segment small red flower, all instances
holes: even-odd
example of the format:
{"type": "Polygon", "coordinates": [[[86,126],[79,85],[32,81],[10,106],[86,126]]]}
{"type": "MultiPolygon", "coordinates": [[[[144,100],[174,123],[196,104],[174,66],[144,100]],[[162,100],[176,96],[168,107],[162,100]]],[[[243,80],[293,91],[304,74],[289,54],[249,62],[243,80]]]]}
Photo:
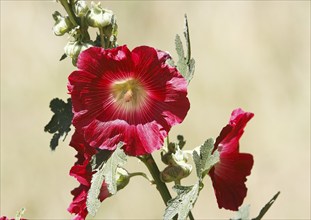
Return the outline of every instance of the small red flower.
{"type": "MultiPolygon", "coordinates": [[[[88,213],[86,205],[87,195],[89,188],[90,190],[92,176],[93,172],[89,163],[93,155],[97,154],[97,150],[89,146],[84,140],[82,135],[76,131],[73,135],[71,140],[70,145],[77,150],[77,161],[70,171],[70,175],[76,178],[81,185],[70,192],[74,197],[72,202],[67,210],[71,213],[77,214],[74,218],[76,220],[84,220],[88,213]]],[[[99,198],[101,202],[106,198],[110,196],[106,183],[103,183],[100,193],[99,198]]]]}
{"type": "MultiPolygon", "coordinates": [[[[5,216],[1,216],[0,219],[1,220],[15,220],[15,218],[9,218],[5,216]]],[[[21,218],[18,219],[21,220],[25,220],[27,219],[21,218]]],[[[17,219],[17,218],[16,217],[16,219],[17,219]]]]}
{"type": "Polygon", "coordinates": [[[189,109],[190,105],[187,97],[187,82],[175,68],[169,66],[165,63],[169,56],[167,53],[145,46],[138,47],[131,51],[125,46],[121,46],[113,49],[106,49],[95,47],[90,48],[82,52],[79,57],[77,64],[78,70],[73,72],[69,77],[68,89],[71,94],[74,114],[73,121],[73,125],[81,132],[82,132],[87,143],[93,147],[102,149],[113,150],[121,140],[124,144],[124,151],[129,155],[135,156],[150,153],[160,148],[171,127],[176,124],[181,123],[185,117],[189,109]]]}
{"type": "Polygon", "coordinates": [[[236,211],[243,202],[243,201],[246,196],[247,190],[245,183],[247,179],[246,176],[250,175],[253,164],[253,158],[251,154],[239,153],[239,140],[243,133],[247,123],[254,115],[253,113],[245,112],[241,109],[237,109],[233,111],[228,125],[223,128],[215,143],[214,151],[217,149],[220,153],[220,161],[210,170],[209,174],[212,180],[213,185],[219,208],[223,208],[236,211]]]}

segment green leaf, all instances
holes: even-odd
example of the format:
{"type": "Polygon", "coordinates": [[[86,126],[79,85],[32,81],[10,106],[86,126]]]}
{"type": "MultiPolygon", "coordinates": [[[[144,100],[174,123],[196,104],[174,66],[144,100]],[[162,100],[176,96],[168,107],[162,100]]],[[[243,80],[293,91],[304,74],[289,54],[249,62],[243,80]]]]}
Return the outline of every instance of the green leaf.
{"type": "Polygon", "coordinates": [[[178,220],[182,220],[187,218],[189,212],[190,212],[194,205],[198,197],[199,191],[199,183],[198,181],[195,185],[191,186],[186,186],[176,185],[172,188],[177,192],[178,195],[174,198],[168,201],[167,207],[166,207],[164,215],[164,220],[169,220],[173,218],[177,213],[178,215],[178,220]]]}
{"type": "Polygon", "coordinates": [[[247,220],[251,219],[249,217],[249,213],[250,205],[244,205],[240,207],[238,211],[237,210],[235,217],[231,220],[247,220]]]}
{"type": "Polygon", "coordinates": [[[177,34],[175,39],[175,43],[176,51],[178,56],[177,67],[178,71],[181,73],[183,77],[187,79],[186,76],[187,78],[188,73],[188,69],[186,61],[184,55],[183,45],[179,35],[177,34]]]}
{"type": "Polygon", "coordinates": [[[186,56],[186,62],[189,63],[191,56],[191,47],[190,43],[189,28],[187,16],[185,13],[184,20],[184,25],[185,23],[184,30],[184,36],[186,40],[187,55],[186,56]]]}
{"type": "Polygon", "coordinates": [[[192,80],[194,74],[195,68],[195,61],[192,57],[189,61],[188,65],[189,69],[189,72],[187,77],[189,82],[192,80]]]}
{"type": "Polygon", "coordinates": [[[186,57],[184,51],[182,42],[179,35],[177,33],[175,40],[175,46],[178,57],[177,68],[178,70],[187,81],[189,83],[193,77],[194,72],[195,68],[195,62],[193,58],[191,58],[191,49],[190,42],[189,29],[187,17],[185,14],[185,20],[184,35],[186,42],[186,57]]]}
{"type": "Polygon", "coordinates": [[[61,57],[59,61],[61,61],[65,59],[66,57],[67,59],[67,54],[65,52],[61,57]]]}
{"type": "Polygon", "coordinates": [[[101,204],[98,198],[99,194],[100,194],[100,190],[104,181],[107,185],[108,190],[110,194],[114,195],[117,191],[117,167],[124,165],[126,161],[126,155],[121,148],[123,144],[124,143],[120,142],[115,150],[107,161],[102,163],[102,165],[95,174],[93,174],[91,182],[91,186],[88,193],[87,198],[87,203],[86,201],[88,213],[89,212],[93,217],[95,215],[97,211],[101,204]]]}
{"type": "Polygon", "coordinates": [[[252,219],[253,220],[261,220],[266,213],[272,205],[276,200],[280,193],[280,191],[276,193],[273,197],[261,210],[258,216],[257,217],[252,219]]]}
{"type": "Polygon", "coordinates": [[[15,220],[20,220],[24,214],[26,210],[25,208],[22,208],[16,213],[15,220]]]}
{"type": "Polygon", "coordinates": [[[127,160],[126,155],[122,149],[120,148],[124,145],[122,144],[124,143],[120,142],[117,147],[113,154],[111,156],[107,161],[104,167],[103,168],[103,174],[105,178],[105,182],[107,183],[109,192],[114,195],[117,191],[117,182],[116,171],[118,166],[120,167],[124,165],[125,164],[127,160]]]}
{"type": "Polygon", "coordinates": [[[67,99],[67,103],[60,99],[56,98],[54,98],[50,103],[50,108],[51,110],[54,114],[51,119],[49,123],[44,127],[44,131],[53,134],[53,136],[50,143],[50,147],[53,151],[58,146],[59,140],[63,135],[65,135],[64,139],[70,131],[71,122],[73,117],[71,99],[69,98],[67,99]]]}
{"type": "Polygon", "coordinates": [[[219,162],[219,151],[215,150],[213,154],[212,153],[214,146],[214,142],[212,138],[211,138],[207,140],[206,140],[204,144],[197,148],[193,150],[193,159],[195,163],[196,167],[197,175],[200,179],[204,179],[203,178],[215,164],[219,162]]]}
{"type": "Polygon", "coordinates": [[[173,59],[167,59],[166,62],[166,64],[172,67],[176,67],[176,66],[173,59]]]}

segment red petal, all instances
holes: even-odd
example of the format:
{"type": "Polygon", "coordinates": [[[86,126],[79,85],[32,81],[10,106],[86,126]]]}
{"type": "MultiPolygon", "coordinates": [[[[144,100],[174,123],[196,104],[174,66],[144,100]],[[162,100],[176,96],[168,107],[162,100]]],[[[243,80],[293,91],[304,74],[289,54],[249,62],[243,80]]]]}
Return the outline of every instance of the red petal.
{"type": "Polygon", "coordinates": [[[244,132],[244,129],[247,123],[254,115],[254,114],[249,112],[245,112],[241,109],[237,109],[232,112],[232,114],[229,123],[226,127],[223,128],[219,136],[217,137],[214,150],[217,148],[223,153],[229,153],[227,154],[238,152],[239,144],[239,140],[244,132]]]}
{"type": "Polygon", "coordinates": [[[229,124],[223,128],[215,143],[214,151],[217,150],[220,152],[220,161],[210,170],[209,174],[212,180],[213,185],[219,208],[223,208],[233,210],[238,210],[239,206],[242,204],[247,192],[247,189],[245,185],[246,180],[246,176],[250,175],[253,164],[253,159],[252,155],[239,153],[239,141],[244,131],[244,129],[247,123],[254,115],[253,113],[245,112],[241,109],[237,109],[232,112],[229,124]]]}
{"type": "Polygon", "coordinates": [[[125,152],[129,155],[141,155],[145,154],[150,153],[155,150],[161,148],[164,138],[168,134],[165,130],[160,127],[158,123],[154,121],[146,124],[130,125],[124,121],[118,120],[110,122],[103,122],[95,121],[88,126],[85,131],[85,137],[86,141],[90,142],[91,146],[102,149],[114,150],[120,141],[124,142],[124,148],[125,152]]]}
{"type": "Polygon", "coordinates": [[[106,50],[97,48],[91,48],[82,52],[79,58],[78,65],[79,70],[72,73],[69,77],[69,83],[68,88],[72,98],[74,116],[73,123],[77,130],[84,133],[84,136],[89,145],[103,149],[114,150],[117,144],[121,141],[125,143],[124,149],[126,153],[135,156],[151,152],[160,148],[171,126],[182,122],[191,106],[187,97],[187,82],[179,73],[176,68],[169,67],[165,62],[169,57],[167,53],[145,46],[135,48],[131,53],[126,46],[106,50]],[[144,91],[145,96],[137,109],[128,110],[121,105],[115,105],[111,92],[111,87],[113,83],[130,79],[135,79],[144,91]]]}
{"type": "Polygon", "coordinates": [[[88,213],[86,206],[86,201],[88,188],[82,185],[80,185],[80,186],[76,188],[71,192],[74,197],[72,202],[68,208],[66,209],[71,213],[77,214],[76,215],[74,218],[74,219],[79,220],[84,220],[86,217],[88,213]]]}
{"type": "Polygon", "coordinates": [[[232,210],[237,211],[239,207],[243,202],[244,198],[246,197],[247,189],[245,184],[246,180],[246,176],[250,175],[251,170],[253,165],[253,159],[252,155],[248,154],[226,154],[220,156],[220,162],[213,167],[209,174],[212,180],[213,185],[219,208],[223,208],[232,210]]]}
{"type": "Polygon", "coordinates": [[[81,70],[100,76],[102,75],[102,71],[105,70],[107,65],[113,67],[124,66],[124,65],[128,66],[128,61],[127,57],[131,57],[130,52],[126,46],[119,46],[121,47],[114,48],[107,50],[100,47],[92,47],[85,50],[81,53],[80,53],[77,64],[77,67],[81,70]]]}
{"type": "Polygon", "coordinates": [[[92,172],[87,168],[88,163],[85,165],[77,165],[73,166],[70,170],[70,176],[71,176],[75,177],[78,181],[78,182],[82,184],[82,185],[89,186],[91,181],[92,176],[92,172]]]}

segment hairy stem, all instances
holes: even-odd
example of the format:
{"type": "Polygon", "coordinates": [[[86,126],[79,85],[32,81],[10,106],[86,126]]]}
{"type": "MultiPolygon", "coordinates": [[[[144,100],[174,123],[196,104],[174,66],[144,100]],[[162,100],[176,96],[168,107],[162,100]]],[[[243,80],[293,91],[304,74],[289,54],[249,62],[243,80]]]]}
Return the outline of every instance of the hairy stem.
{"type": "Polygon", "coordinates": [[[105,50],[106,48],[105,37],[103,28],[101,28],[103,27],[99,28],[100,34],[100,39],[101,45],[105,50]]]}
{"type": "Polygon", "coordinates": [[[158,167],[154,159],[151,154],[148,154],[138,158],[147,166],[147,167],[149,171],[153,178],[157,188],[160,193],[165,205],[167,205],[167,202],[172,198],[168,189],[165,183],[161,181],[160,176],[160,172],[158,167]]]}
{"type": "MultiPolygon", "coordinates": [[[[139,157],[138,157],[147,167],[153,178],[157,188],[166,206],[167,206],[167,202],[172,198],[170,193],[166,185],[160,178],[160,172],[158,167],[154,159],[151,154],[150,154],[139,157]]],[[[189,212],[189,218],[190,220],[194,220],[194,218],[191,212],[189,212]]],[[[174,219],[177,219],[176,215],[174,219]]]]}
{"type": "Polygon", "coordinates": [[[77,19],[74,13],[73,12],[72,8],[67,1],[68,0],[60,0],[61,3],[64,8],[68,14],[70,20],[74,26],[78,26],[79,25],[77,21],[77,19]]]}
{"type": "Polygon", "coordinates": [[[137,176],[141,176],[148,180],[151,184],[155,184],[154,180],[152,179],[144,173],[142,172],[135,172],[133,173],[129,173],[129,176],[132,177],[137,176]]]}

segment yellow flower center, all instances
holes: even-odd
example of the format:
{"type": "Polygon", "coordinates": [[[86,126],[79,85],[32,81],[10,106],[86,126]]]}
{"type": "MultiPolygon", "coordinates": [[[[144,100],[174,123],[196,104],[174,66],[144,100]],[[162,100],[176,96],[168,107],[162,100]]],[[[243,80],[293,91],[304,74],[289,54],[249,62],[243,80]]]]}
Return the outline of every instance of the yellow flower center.
{"type": "Polygon", "coordinates": [[[135,79],[127,79],[127,80],[115,82],[112,86],[111,88],[111,92],[116,104],[121,107],[125,108],[127,110],[134,110],[138,107],[143,104],[146,97],[146,92],[142,85],[135,79]]]}

